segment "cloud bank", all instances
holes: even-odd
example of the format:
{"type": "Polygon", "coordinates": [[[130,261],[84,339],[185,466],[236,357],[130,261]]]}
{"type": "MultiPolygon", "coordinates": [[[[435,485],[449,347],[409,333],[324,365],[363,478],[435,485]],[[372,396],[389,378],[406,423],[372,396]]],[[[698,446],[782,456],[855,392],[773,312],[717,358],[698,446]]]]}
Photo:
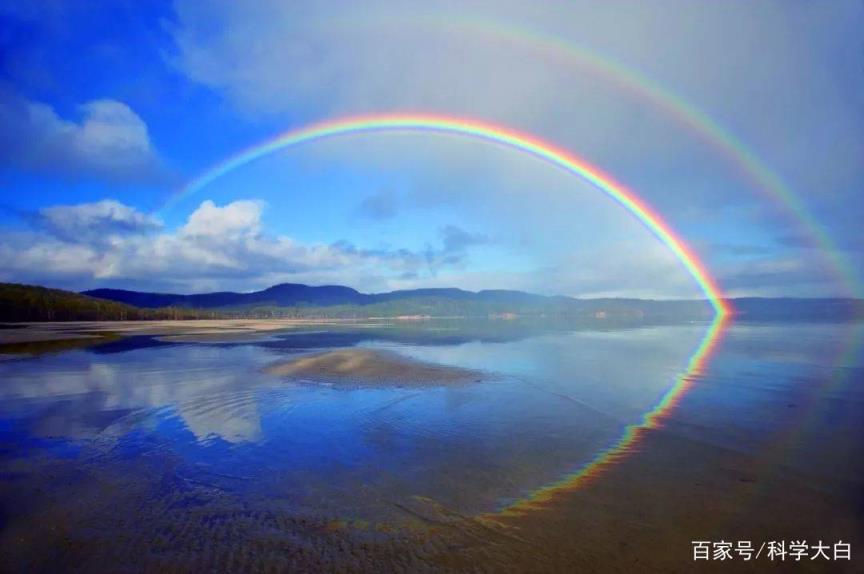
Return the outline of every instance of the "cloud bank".
{"type": "MultiPolygon", "coordinates": [[[[252,291],[285,281],[315,284],[345,284],[367,292],[436,286],[478,290],[493,287],[586,297],[694,298],[701,295],[679,261],[662,243],[637,238],[580,249],[564,250],[556,259],[536,260],[526,268],[472,266],[477,249],[498,245],[500,240],[450,224],[437,229],[437,244],[429,243],[422,249],[360,247],[344,239],[328,244],[306,244],[285,235],[269,233],[261,222],[266,203],[255,200],[240,200],[221,205],[205,199],[176,230],[166,229],[161,221],[113,199],[96,202],[43,208],[30,219],[32,230],[0,232],[0,281],[25,282],[80,290],[97,287],[113,287],[183,293],[222,290],[252,291]]],[[[819,257],[776,258],[759,255],[746,262],[733,262],[719,268],[719,279],[730,288],[730,295],[765,295],[782,286],[792,296],[823,288],[819,257]],[[800,285],[803,291],[789,290],[789,285],[800,285]]]]}
{"type": "Polygon", "coordinates": [[[220,206],[206,199],[189,216],[185,223],[174,231],[167,230],[153,217],[114,200],[104,200],[99,202],[43,208],[33,219],[36,228],[28,231],[4,231],[0,248],[0,280],[38,283],[83,289],[99,285],[187,292],[218,289],[252,290],[287,281],[319,283],[346,283],[374,289],[387,290],[393,278],[434,276],[441,269],[463,267],[466,262],[469,248],[485,240],[454,225],[441,229],[441,247],[427,246],[422,252],[399,249],[362,249],[344,241],[327,244],[303,244],[283,235],[268,234],[262,227],[261,218],[265,205],[262,201],[240,200],[220,206]]]}

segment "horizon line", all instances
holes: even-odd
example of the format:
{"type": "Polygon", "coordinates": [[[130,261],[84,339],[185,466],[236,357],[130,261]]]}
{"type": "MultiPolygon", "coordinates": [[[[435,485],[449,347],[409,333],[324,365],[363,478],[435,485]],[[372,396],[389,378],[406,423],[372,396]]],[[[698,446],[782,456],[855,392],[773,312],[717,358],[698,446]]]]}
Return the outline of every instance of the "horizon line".
{"type": "MultiPolygon", "coordinates": [[[[667,298],[632,296],[582,296],[558,294],[545,294],[517,289],[501,288],[488,288],[472,290],[454,286],[444,287],[418,287],[406,289],[395,289],[388,291],[363,291],[347,285],[329,283],[321,284],[291,283],[278,283],[254,290],[244,291],[219,290],[184,293],[161,291],[140,290],[117,287],[100,287],[78,290],[39,284],[4,281],[0,285],[14,285],[59,290],[84,295],[90,292],[103,290],[147,294],[177,296],[195,296],[225,293],[245,295],[263,292],[273,288],[287,285],[314,288],[323,288],[332,287],[349,289],[361,295],[371,296],[414,291],[458,291],[475,295],[487,292],[507,292],[547,298],[562,298],[585,301],[596,300],[629,300],[663,302],[702,302],[711,304],[711,300],[706,298],[671,297],[667,298]]],[[[746,295],[733,297],[722,297],[721,300],[728,301],[757,299],[774,300],[841,300],[864,301],[864,297],[855,297],[831,295],[811,296],[777,295],[768,296],[762,295],[746,295]]]]}

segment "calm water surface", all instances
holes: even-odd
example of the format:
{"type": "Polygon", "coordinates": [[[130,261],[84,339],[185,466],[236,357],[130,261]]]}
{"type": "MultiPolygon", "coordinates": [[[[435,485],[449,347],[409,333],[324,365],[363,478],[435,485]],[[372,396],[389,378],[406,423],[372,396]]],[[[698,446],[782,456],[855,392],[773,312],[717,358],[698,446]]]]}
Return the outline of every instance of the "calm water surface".
{"type": "MultiPolygon", "coordinates": [[[[356,524],[410,526],[434,507],[462,517],[495,512],[577,472],[618,441],[629,425],[638,425],[677,383],[707,329],[700,324],[600,330],[462,324],[457,322],[411,326],[285,332],[256,342],[166,344],[142,336],[85,349],[0,362],[0,474],[6,495],[0,495],[6,546],[11,532],[22,537],[34,515],[51,507],[58,488],[52,476],[74,484],[62,493],[86,489],[90,475],[113,484],[135,484],[103,492],[100,499],[132,512],[148,504],[165,504],[186,516],[217,498],[241,508],[259,508],[356,524]],[[473,384],[421,388],[332,386],[323,381],[288,379],[263,373],[266,366],[305,353],[355,346],[390,350],[419,360],[479,370],[483,375],[473,384]]],[[[730,328],[688,391],[663,419],[664,428],[692,444],[744,453],[835,496],[858,502],[864,489],[864,368],[861,358],[861,324],[750,325],[738,323],[730,328]]],[[[78,509],[64,514],[74,532],[87,528],[88,512],[78,509]]],[[[119,528],[136,529],[132,519],[119,528]]]]}

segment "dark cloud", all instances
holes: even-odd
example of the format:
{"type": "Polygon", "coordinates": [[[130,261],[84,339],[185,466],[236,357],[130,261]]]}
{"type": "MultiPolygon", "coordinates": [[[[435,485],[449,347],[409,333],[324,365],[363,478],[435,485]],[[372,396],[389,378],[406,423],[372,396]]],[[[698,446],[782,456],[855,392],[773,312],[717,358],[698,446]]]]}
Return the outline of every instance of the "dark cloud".
{"type": "Polygon", "coordinates": [[[484,235],[471,233],[455,225],[447,225],[440,230],[443,246],[443,251],[448,254],[461,253],[465,251],[469,247],[487,243],[489,238],[484,235]]]}
{"type": "Polygon", "coordinates": [[[841,278],[836,277],[836,273],[818,253],[803,252],[785,256],[762,257],[755,260],[730,264],[721,269],[718,278],[726,292],[734,296],[743,295],[757,295],[812,296],[816,294],[845,296],[849,294],[844,288],[841,278]]]}
{"type": "Polygon", "coordinates": [[[765,205],[755,212],[757,222],[762,228],[770,231],[776,243],[787,248],[824,249],[864,252],[864,236],[861,232],[864,209],[861,205],[861,199],[864,188],[859,186],[833,194],[815,194],[799,197],[800,209],[793,211],[788,203],[765,205]]]}
{"type": "Polygon", "coordinates": [[[392,219],[398,214],[400,205],[398,196],[393,192],[382,190],[363,199],[356,209],[356,215],[374,220],[381,220],[392,219]]]}
{"type": "Polygon", "coordinates": [[[350,242],[343,240],[335,242],[331,246],[345,253],[361,256],[378,258],[391,264],[406,269],[399,275],[399,279],[407,280],[420,278],[422,269],[431,277],[436,276],[441,269],[448,268],[456,268],[463,267],[467,260],[467,252],[470,247],[480,245],[488,242],[488,238],[484,235],[471,233],[455,225],[446,225],[439,230],[441,242],[440,246],[427,245],[422,251],[415,251],[403,248],[389,249],[360,249],[350,242]]]}

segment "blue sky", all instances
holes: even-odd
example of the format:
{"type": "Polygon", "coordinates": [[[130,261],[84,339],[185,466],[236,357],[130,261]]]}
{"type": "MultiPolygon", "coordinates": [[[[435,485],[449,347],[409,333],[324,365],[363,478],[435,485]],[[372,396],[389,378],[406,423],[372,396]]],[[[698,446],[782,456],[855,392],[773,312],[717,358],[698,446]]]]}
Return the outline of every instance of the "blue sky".
{"type": "Polygon", "coordinates": [[[844,296],[858,288],[836,272],[834,258],[860,283],[864,246],[859,224],[864,213],[864,70],[861,66],[864,14],[861,2],[564,2],[367,2],[243,2],[21,2],[11,1],[0,6],[0,279],[77,289],[107,286],[185,292],[216,289],[253,290],[276,282],[339,283],[370,291],[427,286],[506,288],[581,296],[696,297],[700,293],[679,262],[628,213],[586,184],[521,155],[474,141],[420,134],[356,135],[285,151],[235,171],[190,198],[163,207],[184,183],[227,156],[273,135],[311,122],[359,113],[412,111],[463,116],[516,128],[562,146],[614,175],[645,199],[689,242],[729,295],[844,296]],[[760,190],[702,135],[638,94],[559,57],[537,50],[525,39],[529,33],[578,45],[639,72],[690,102],[749,145],[762,164],[780,176],[835,245],[829,254],[783,206],[760,190]]]}

